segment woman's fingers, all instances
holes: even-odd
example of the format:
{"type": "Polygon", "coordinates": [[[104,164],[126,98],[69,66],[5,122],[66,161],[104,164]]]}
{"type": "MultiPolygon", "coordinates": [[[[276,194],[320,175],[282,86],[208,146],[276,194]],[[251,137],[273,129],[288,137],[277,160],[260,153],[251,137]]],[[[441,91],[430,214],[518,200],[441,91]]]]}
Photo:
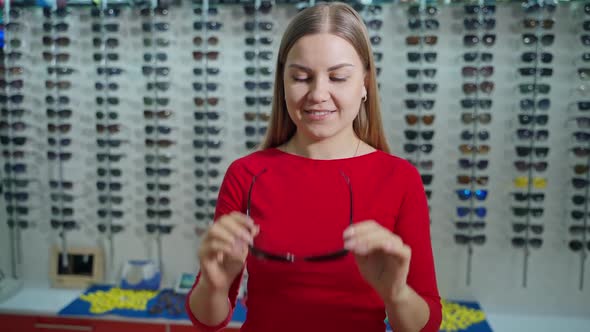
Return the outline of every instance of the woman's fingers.
{"type": "Polygon", "coordinates": [[[406,256],[410,248],[404,244],[400,237],[373,221],[368,221],[355,224],[347,229],[344,233],[345,248],[350,250],[359,255],[365,255],[376,250],[380,250],[398,256],[406,256]]]}

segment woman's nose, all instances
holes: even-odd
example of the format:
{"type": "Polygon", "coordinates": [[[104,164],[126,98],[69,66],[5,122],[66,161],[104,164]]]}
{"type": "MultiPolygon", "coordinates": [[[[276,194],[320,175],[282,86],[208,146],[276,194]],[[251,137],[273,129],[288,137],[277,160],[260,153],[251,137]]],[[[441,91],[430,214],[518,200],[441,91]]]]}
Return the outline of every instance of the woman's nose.
{"type": "Polygon", "coordinates": [[[329,85],[326,79],[318,78],[312,82],[310,86],[310,90],[308,95],[309,101],[315,104],[323,102],[330,98],[329,85]]]}

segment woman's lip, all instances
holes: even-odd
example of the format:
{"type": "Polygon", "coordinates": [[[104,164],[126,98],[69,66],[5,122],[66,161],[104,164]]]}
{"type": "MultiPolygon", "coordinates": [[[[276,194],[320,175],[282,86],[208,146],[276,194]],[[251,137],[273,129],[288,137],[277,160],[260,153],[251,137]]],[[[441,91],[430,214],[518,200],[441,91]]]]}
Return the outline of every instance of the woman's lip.
{"type": "Polygon", "coordinates": [[[314,112],[335,112],[335,110],[304,110],[304,111],[309,113],[314,112]]]}

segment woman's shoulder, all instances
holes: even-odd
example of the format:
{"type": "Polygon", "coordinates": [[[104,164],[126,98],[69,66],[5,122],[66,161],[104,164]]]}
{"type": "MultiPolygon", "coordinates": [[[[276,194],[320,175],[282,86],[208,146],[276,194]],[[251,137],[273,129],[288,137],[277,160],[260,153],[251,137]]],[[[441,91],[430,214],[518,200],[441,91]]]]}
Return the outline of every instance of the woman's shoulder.
{"type": "Polygon", "coordinates": [[[258,150],[250,153],[246,155],[236,159],[231,163],[228,169],[228,172],[232,172],[245,173],[250,175],[254,175],[260,172],[273,160],[280,156],[276,149],[268,148],[270,149],[258,150]]]}

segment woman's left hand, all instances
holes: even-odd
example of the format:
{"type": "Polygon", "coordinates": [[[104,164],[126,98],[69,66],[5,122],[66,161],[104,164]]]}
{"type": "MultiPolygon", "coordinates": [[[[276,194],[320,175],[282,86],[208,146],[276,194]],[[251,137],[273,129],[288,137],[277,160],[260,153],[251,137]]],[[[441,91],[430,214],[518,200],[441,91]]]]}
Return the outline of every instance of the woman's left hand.
{"type": "Polygon", "coordinates": [[[372,286],[385,302],[391,301],[396,302],[404,298],[407,294],[409,290],[407,283],[407,278],[411,256],[411,251],[410,247],[404,244],[400,237],[393,233],[376,222],[377,221],[369,220],[353,224],[343,232],[345,248],[349,250],[354,254],[357,265],[361,274],[368,283],[372,286]]]}

